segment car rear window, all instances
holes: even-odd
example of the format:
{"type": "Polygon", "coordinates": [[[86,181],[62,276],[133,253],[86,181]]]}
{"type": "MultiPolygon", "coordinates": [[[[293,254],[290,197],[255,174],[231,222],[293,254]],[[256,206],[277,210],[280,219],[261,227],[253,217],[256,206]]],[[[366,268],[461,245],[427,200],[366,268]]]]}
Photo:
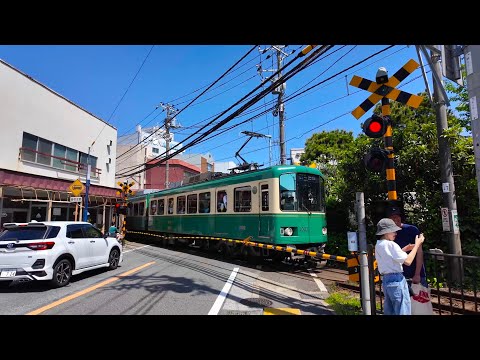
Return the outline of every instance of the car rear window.
{"type": "Polygon", "coordinates": [[[14,239],[19,240],[26,240],[43,239],[47,230],[47,227],[18,227],[20,228],[9,229],[5,229],[0,235],[0,241],[5,241],[14,239]]]}

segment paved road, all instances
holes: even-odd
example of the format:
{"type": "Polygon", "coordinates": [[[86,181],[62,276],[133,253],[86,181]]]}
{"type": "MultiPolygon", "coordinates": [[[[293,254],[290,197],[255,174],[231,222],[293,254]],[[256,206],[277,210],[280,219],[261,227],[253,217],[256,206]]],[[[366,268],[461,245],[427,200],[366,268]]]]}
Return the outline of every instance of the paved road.
{"type": "Polygon", "coordinates": [[[327,295],[322,283],[315,277],[307,277],[292,273],[266,271],[239,261],[224,261],[187,250],[178,251],[170,249],[133,243],[129,243],[124,254],[124,262],[115,271],[96,270],[75,276],[67,287],[56,289],[51,289],[41,282],[32,282],[16,284],[6,289],[0,289],[0,314],[26,314],[127,315],[175,315],[179,314],[216,315],[304,314],[317,315],[333,314],[323,300],[327,295]]]}

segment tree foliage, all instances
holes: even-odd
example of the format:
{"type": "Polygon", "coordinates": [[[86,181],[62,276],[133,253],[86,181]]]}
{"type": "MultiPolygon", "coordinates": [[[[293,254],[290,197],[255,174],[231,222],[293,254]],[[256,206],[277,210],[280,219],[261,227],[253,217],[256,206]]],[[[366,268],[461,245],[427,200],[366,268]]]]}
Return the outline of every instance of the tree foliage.
{"type": "MultiPolygon", "coordinates": [[[[391,116],[393,123],[393,145],[395,156],[396,187],[398,198],[404,201],[407,218],[407,222],[417,225],[426,235],[426,249],[437,247],[448,253],[448,242],[442,230],[440,209],[443,205],[440,171],[440,162],[435,112],[425,94],[418,94],[425,98],[417,110],[395,102],[391,102],[391,116]]],[[[375,239],[375,205],[377,200],[387,200],[387,184],[385,172],[379,174],[368,172],[363,164],[363,156],[373,146],[384,147],[383,140],[370,138],[362,133],[355,138],[351,133],[340,130],[315,134],[307,140],[302,161],[316,161],[327,177],[327,218],[329,233],[330,252],[347,248],[338,242],[343,240],[346,244],[346,232],[357,229],[354,212],[356,192],[364,192],[368,240],[373,243],[375,239]]],[[[455,116],[450,109],[447,114],[449,128],[441,135],[447,138],[451,148],[458,214],[460,226],[462,247],[465,254],[480,255],[480,216],[472,137],[463,135],[467,129],[466,115],[455,116]]],[[[375,113],[381,113],[380,106],[376,105],[375,113]]]]}

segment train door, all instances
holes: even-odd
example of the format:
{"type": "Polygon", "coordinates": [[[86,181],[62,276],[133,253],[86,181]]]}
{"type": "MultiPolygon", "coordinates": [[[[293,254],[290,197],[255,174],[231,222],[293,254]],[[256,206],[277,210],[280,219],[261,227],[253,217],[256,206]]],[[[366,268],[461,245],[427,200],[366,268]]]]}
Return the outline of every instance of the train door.
{"type": "Polygon", "coordinates": [[[269,234],[270,230],[269,228],[271,215],[270,212],[270,203],[269,188],[269,184],[265,182],[260,182],[259,185],[260,189],[259,196],[259,205],[260,203],[259,210],[259,237],[270,238],[269,234]]]}
{"type": "Polygon", "coordinates": [[[147,229],[152,229],[153,227],[153,220],[155,215],[157,215],[158,201],[157,199],[151,199],[149,200],[150,204],[148,212],[148,218],[147,216],[148,221],[147,225],[147,229]]]}

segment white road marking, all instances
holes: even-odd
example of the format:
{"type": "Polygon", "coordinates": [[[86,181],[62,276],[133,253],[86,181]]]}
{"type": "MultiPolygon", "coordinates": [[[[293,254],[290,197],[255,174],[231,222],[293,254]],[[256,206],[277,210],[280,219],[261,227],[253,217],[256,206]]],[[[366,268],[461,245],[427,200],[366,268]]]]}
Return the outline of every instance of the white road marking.
{"type": "Polygon", "coordinates": [[[147,245],[133,249],[129,250],[123,252],[124,254],[130,252],[130,251],[134,251],[142,248],[150,246],[151,245],[147,245]]]}
{"type": "Polygon", "coordinates": [[[208,314],[209,315],[217,315],[221,308],[228,294],[239,269],[238,267],[234,268],[231,274],[217,298],[214,304],[210,310],[208,314]]]}
{"type": "Polygon", "coordinates": [[[324,292],[328,292],[327,288],[325,286],[322,281],[318,278],[316,274],[310,270],[309,271],[309,272],[313,278],[313,279],[317,285],[319,287],[320,291],[324,292]]]}

